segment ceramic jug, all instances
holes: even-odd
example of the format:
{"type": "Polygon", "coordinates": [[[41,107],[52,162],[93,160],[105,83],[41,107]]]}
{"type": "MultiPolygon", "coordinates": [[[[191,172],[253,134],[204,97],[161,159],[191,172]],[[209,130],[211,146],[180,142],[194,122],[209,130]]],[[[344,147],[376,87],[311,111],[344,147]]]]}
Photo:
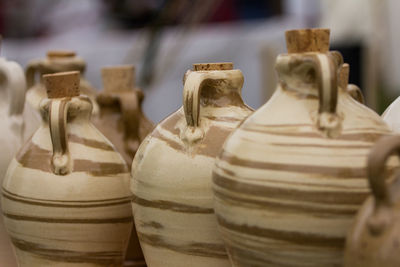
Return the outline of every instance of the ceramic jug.
{"type": "Polygon", "coordinates": [[[244,80],[241,70],[233,69],[233,63],[194,64],[194,69],[187,71],[184,77],[183,106],[156,126],[153,132],[144,140],[135,156],[132,166],[132,177],[131,188],[134,195],[133,206],[135,225],[146,262],[149,267],[210,266],[230,266],[224,245],[217,229],[217,223],[214,215],[211,184],[211,177],[214,160],[226,138],[237,125],[253,111],[241,99],[241,90],[244,80]]]}
{"type": "Polygon", "coordinates": [[[276,90],[270,100],[251,115],[228,138],[217,160],[213,173],[213,186],[215,197],[215,209],[221,233],[233,266],[340,266],[342,263],[346,232],[357,210],[369,192],[366,175],[366,160],[370,148],[380,137],[389,134],[390,130],[377,114],[352,98],[345,88],[338,87],[338,76],[343,59],[338,52],[329,52],[329,29],[306,29],[286,31],[288,53],[277,56],[275,67],[279,81],[276,90]]]}
{"type": "Polygon", "coordinates": [[[367,199],[360,210],[347,238],[345,258],[345,267],[396,267],[400,266],[400,255],[399,251],[400,245],[400,176],[397,172],[394,180],[386,177],[393,177],[387,170],[389,159],[391,155],[399,156],[400,146],[400,136],[392,136],[380,139],[371,151],[368,161],[368,174],[369,184],[373,195],[367,199]],[[390,183],[384,182],[389,180],[390,183]]]}
{"type": "MultiPolygon", "coordinates": [[[[104,90],[98,94],[96,99],[100,109],[99,115],[93,119],[94,125],[111,141],[130,167],[134,156],[141,142],[154,127],[152,123],[142,112],[141,106],[144,96],[143,92],[139,88],[135,88],[134,79],[134,66],[130,65],[107,67],[101,69],[104,90]]],[[[126,258],[131,266],[145,266],[144,259],[136,233],[135,227],[133,230],[127,253],[126,258]]]]}
{"type": "MultiPolygon", "coordinates": [[[[28,90],[26,94],[26,100],[24,113],[25,127],[25,140],[29,138],[39,127],[41,123],[40,110],[40,104],[42,99],[46,98],[46,92],[41,75],[67,71],[78,71],[83,75],[85,71],[86,65],[85,61],[81,58],[76,56],[75,52],[71,51],[63,51],[53,50],[47,52],[47,57],[42,59],[33,60],[29,62],[26,68],[26,77],[28,90]],[[36,81],[38,75],[40,79],[36,81]]],[[[90,83],[81,76],[80,85],[80,90],[82,94],[89,96],[92,102],[93,108],[93,115],[97,115],[98,111],[98,107],[95,101],[96,91],[90,84],[90,83]]]]}
{"type": "Polygon", "coordinates": [[[129,188],[129,171],[121,155],[115,151],[113,146],[90,122],[92,104],[87,96],[79,95],[79,71],[44,75],[43,80],[49,96],[40,103],[43,119],[43,124],[22,148],[10,164],[2,188],[2,205],[4,222],[16,252],[19,266],[118,266],[122,265],[132,226],[131,194],[129,188]]]}
{"type": "MultiPolygon", "coordinates": [[[[15,154],[22,144],[24,127],[22,115],[24,105],[26,86],[25,78],[23,70],[16,62],[6,60],[5,58],[0,58],[0,120],[2,123],[2,129],[0,132],[0,144],[1,148],[0,159],[0,184],[1,184],[6,173],[7,167],[11,161],[15,154]]],[[[0,266],[12,267],[17,266],[11,244],[2,221],[0,218],[0,266]]]]}

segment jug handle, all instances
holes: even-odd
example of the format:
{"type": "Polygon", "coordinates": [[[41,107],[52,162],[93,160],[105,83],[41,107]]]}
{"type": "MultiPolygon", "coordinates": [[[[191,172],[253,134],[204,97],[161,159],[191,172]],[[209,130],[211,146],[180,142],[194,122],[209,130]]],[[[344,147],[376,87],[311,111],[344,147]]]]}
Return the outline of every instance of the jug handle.
{"type": "Polygon", "coordinates": [[[118,100],[120,104],[122,116],[124,127],[124,137],[125,149],[127,153],[133,156],[139,145],[139,140],[140,110],[140,105],[137,93],[138,92],[132,91],[122,93],[117,95],[118,100]],[[137,141],[137,143],[134,142],[137,141]]]}
{"type": "Polygon", "coordinates": [[[364,97],[361,90],[358,86],[353,84],[349,84],[347,87],[347,91],[351,97],[360,103],[363,104],[365,103],[364,98],[364,97]]]}
{"type": "Polygon", "coordinates": [[[314,63],[316,66],[316,72],[318,85],[319,105],[318,117],[317,124],[318,128],[322,131],[329,137],[333,137],[340,130],[341,126],[341,122],[338,115],[336,111],[338,95],[337,74],[337,70],[336,65],[334,60],[330,54],[316,54],[314,63]]]}
{"type": "Polygon", "coordinates": [[[369,184],[373,195],[375,199],[375,203],[373,212],[367,223],[369,228],[372,233],[379,234],[391,220],[387,212],[394,202],[391,195],[384,176],[385,172],[386,164],[390,156],[395,154],[400,155],[400,136],[387,136],[380,139],[373,147],[370,152],[368,159],[367,172],[369,184]]]}
{"type": "Polygon", "coordinates": [[[201,91],[205,83],[213,76],[203,72],[188,71],[185,75],[184,82],[183,97],[183,108],[185,116],[187,127],[183,133],[182,139],[186,140],[192,143],[202,139],[204,136],[204,131],[199,127],[200,119],[200,97],[201,91]]]}
{"type": "Polygon", "coordinates": [[[40,62],[38,61],[32,61],[27,64],[26,71],[25,71],[27,87],[28,89],[32,87],[35,83],[35,76],[39,66],[40,62]]]}
{"type": "Polygon", "coordinates": [[[71,161],[68,147],[67,124],[67,116],[70,103],[70,98],[61,98],[59,99],[51,99],[50,103],[49,112],[49,122],[51,139],[53,147],[52,164],[53,168],[53,172],[57,175],[66,175],[72,171],[71,161]]]}
{"type": "Polygon", "coordinates": [[[9,102],[9,107],[8,112],[10,116],[22,114],[24,106],[25,99],[26,83],[24,74],[23,70],[17,63],[10,61],[0,62],[0,72],[2,72],[6,78],[6,90],[8,90],[9,102]]]}

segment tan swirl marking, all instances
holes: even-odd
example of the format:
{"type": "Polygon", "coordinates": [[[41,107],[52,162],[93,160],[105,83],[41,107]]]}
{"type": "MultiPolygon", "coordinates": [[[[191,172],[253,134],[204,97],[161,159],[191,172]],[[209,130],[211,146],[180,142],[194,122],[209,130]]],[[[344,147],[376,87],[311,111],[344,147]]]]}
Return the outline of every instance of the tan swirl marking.
{"type": "Polygon", "coordinates": [[[305,246],[326,247],[330,247],[343,248],[345,241],[345,237],[332,237],[310,233],[306,233],[298,232],[277,230],[257,227],[258,226],[240,225],[236,224],[227,221],[221,217],[217,216],[218,221],[221,226],[232,231],[238,232],[259,237],[263,237],[278,240],[290,242],[296,244],[305,246]]]}
{"type": "Polygon", "coordinates": [[[134,195],[132,201],[137,204],[141,206],[155,208],[165,210],[171,210],[176,212],[189,213],[211,214],[215,211],[211,208],[206,208],[188,205],[170,201],[162,200],[148,200],[138,197],[134,195]]]}
{"type": "MultiPolygon", "coordinates": [[[[27,197],[13,193],[9,191],[3,187],[2,190],[8,194],[13,196],[19,198],[27,199],[33,201],[43,201],[51,203],[71,203],[72,205],[75,203],[100,203],[117,201],[126,200],[128,199],[128,197],[115,198],[105,199],[85,200],[50,200],[37,198],[27,197]]],[[[130,197],[129,197],[130,200],[132,198],[130,197]]]]}
{"type": "MultiPolygon", "coordinates": [[[[48,150],[43,149],[33,143],[31,143],[23,148],[17,155],[17,161],[22,165],[27,168],[39,170],[47,172],[52,172],[50,161],[51,163],[52,152],[48,150]]],[[[88,160],[78,159],[73,161],[73,172],[86,172],[94,176],[103,176],[114,175],[122,173],[129,173],[128,168],[126,164],[118,163],[95,162],[88,160]]]]}
{"type": "Polygon", "coordinates": [[[84,138],[78,136],[73,134],[69,134],[68,137],[69,141],[75,143],[81,144],[85,146],[103,150],[110,151],[114,151],[114,148],[108,144],[107,143],[95,140],[84,138]]]}
{"type": "Polygon", "coordinates": [[[86,172],[92,175],[93,176],[112,176],[118,174],[125,173],[129,173],[128,168],[126,164],[118,163],[95,162],[89,160],[74,160],[73,167],[74,172],[86,172]]]}
{"type": "Polygon", "coordinates": [[[187,243],[180,246],[179,245],[171,244],[165,241],[162,236],[153,234],[145,234],[138,231],[138,236],[140,241],[148,244],[155,247],[160,247],[164,248],[181,253],[189,255],[208,257],[219,258],[227,258],[227,255],[224,244],[204,243],[197,242],[187,243]]]}
{"type": "MultiPolygon", "coordinates": [[[[371,145],[350,145],[352,144],[346,145],[329,145],[323,144],[325,145],[319,144],[307,144],[281,143],[270,143],[267,145],[286,147],[299,147],[312,148],[316,147],[317,148],[326,148],[331,149],[329,148],[336,149],[369,149],[373,146],[371,145]]],[[[254,140],[242,138],[247,141],[254,141],[254,140]]]]}
{"type": "Polygon", "coordinates": [[[337,205],[336,207],[329,206],[323,207],[303,205],[304,203],[299,202],[295,203],[281,203],[277,201],[269,201],[265,199],[261,200],[256,199],[252,199],[248,197],[239,197],[233,194],[226,194],[215,188],[214,193],[217,199],[220,199],[224,202],[230,202],[229,204],[233,206],[242,207],[249,207],[253,209],[266,210],[276,212],[280,212],[298,214],[306,214],[310,216],[314,216],[320,218],[324,217],[328,218],[333,217],[337,218],[341,216],[348,218],[349,216],[353,216],[356,212],[358,208],[354,207],[348,208],[344,207],[340,210],[337,205]]]}
{"type": "Polygon", "coordinates": [[[162,224],[155,221],[150,221],[148,222],[140,222],[140,226],[144,228],[149,228],[162,229],[165,227],[162,224]]]}
{"type": "Polygon", "coordinates": [[[18,239],[12,237],[12,242],[18,249],[32,253],[49,260],[62,262],[81,263],[93,263],[97,265],[112,266],[121,266],[123,259],[123,255],[121,251],[111,251],[89,252],[84,252],[65,250],[61,250],[47,247],[37,243],[33,243],[18,239]]]}
{"type": "MultiPolygon", "coordinates": [[[[219,154],[221,147],[225,140],[227,136],[231,133],[231,129],[227,131],[225,128],[216,126],[210,126],[205,137],[205,138],[200,141],[195,145],[191,146],[191,153],[198,155],[202,155],[215,158],[219,154]]],[[[170,147],[178,151],[185,151],[187,150],[184,145],[168,138],[163,135],[157,129],[154,130],[152,135],[156,138],[167,143],[170,147]]]]}
{"type": "MultiPolygon", "coordinates": [[[[289,136],[293,137],[316,138],[327,139],[323,135],[316,132],[296,132],[274,131],[270,131],[263,129],[259,129],[252,127],[241,126],[240,130],[252,132],[257,132],[270,135],[289,136]]],[[[390,134],[386,132],[381,133],[353,133],[343,134],[335,138],[335,140],[353,141],[372,142],[376,142],[380,138],[390,134]]]]}
{"type": "Polygon", "coordinates": [[[210,120],[222,122],[228,122],[237,123],[242,121],[242,119],[235,117],[219,116],[219,117],[208,115],[210,116],[204,116],[204,118],[206,118],[210,120]]]}
{"type": "Polygon", "coordinates": [[[115,202],[111,202],[88,204],[71,204],[73,203],[67,204],[63,204],[48,202],[38,201],[34,201],[27,199],[23,197],[16,198],[9,194],[3,189],[3,197],[10,200],[30,205],[40,206],[51,207],[55,207],[82,208],[102,207],[111,206],[115,206],[123,204],[131,203],[131,199],[130,198],[115,202]]]}
{"type": "MultiPolygon", "coordinates": [[[[311,182],[305,183],[307,182],[295,181],[287,181],[277,178],[268,177],[265,181],[272,182],[276,184],[292,186],[290,185],[299,185],[303,186],[321,188],[321,184],[311,182]]],[[[227,175],[228,177],[233,178],[238,178],[239,176],[234,172],[230,170],[220,166],[221,165],[217,163],[216,165],[219,171],[220,171],[227,175]]],[[[343,184],[327,185],[326,183],[324,186],[325,188],[340,189],[348,190],[349,188],[350,187],[343,184]]],[[[354,190],[365,190],[365,186],[361,185],[359,186],[352,186],[351,189],[354,190]]]]}
{"type": "Polygon", "coordinates": [[[115,218],[96,219],[94,218],[59,218],[41,217],[37,217],[21,215],[17,215],[8,213],[3,213],[3,215],[9,219],[13,220],[22,221],[43,222],[47,223],[51,223],[74,224],[107,224],[126,223],[130,223],[134,220],[132,216],[127,217],[115,218]]]}
{"type": "Polygon", "coordinates": [[[302,173],[309,174],[321,174],[325,176],[331,176],[337,178],[343,179],[348,178],[366,178],[366,167],[339,167],[327,166],[311,165],[307,165],[280,163],[265,162],[243,159],[237,157],[225,151],[220,158],[222,160],[228,162],[233,165],[242,166],[252,168],[281,171],[290,172],[302,173]]]}
{"type": "Polygon", "coordinates": [[[256,185],[252,185],[248,183],[241,182],[224,177],[215,173],[213,175],[213,183],[221,187],[235,192],[239,192],[243,194],[247,194],[264,197],[298,201],[300,200],[319,203],[339,205],[344,204],[356,205],[362,203],[368,195],[368,191],[362,192],[334,192],[326,190],[327,191],[317,191],[297,190],[285,188],[278,188],[263,186],[258,184],[256,185]]]}

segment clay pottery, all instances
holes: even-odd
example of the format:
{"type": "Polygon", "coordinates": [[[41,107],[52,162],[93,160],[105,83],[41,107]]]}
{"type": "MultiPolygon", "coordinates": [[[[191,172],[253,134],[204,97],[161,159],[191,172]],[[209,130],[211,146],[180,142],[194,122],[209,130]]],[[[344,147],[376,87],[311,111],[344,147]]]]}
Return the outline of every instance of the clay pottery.
{"type": "Polygon", "coordinates": [[[400,266],[400,255],[399,251],[400,245],[400,175],[396,172],[395,179],[391,179],[392,175],[387,171],[389,163],[390,156],[394,155],[398,156],[400,149],[400,136],[392,136],[380,139],[371,151],[368,160],[368,174],[369,184],[373,195],[367,199],[360,210],[350,231],[347,238],[345,258],[345,267],[396,267],[400,266]]]}
{"type": "Polygon", "coordinates": [[[46,58],[39,59],[30,61],[26,68],[26,77],[28,90],[26,94],[26,101],[24,113],[25,123],[26,139],[30,137],[39,127],[41,123],[40,110],[40,104],[42,99],[46,98],[46,90],[41,77],[46,74],[69,71],[78,71],[82,74],[80,81],[80,89],[81,93],[88,96],[92,102],[93,106],[93,115],[98,114],[98,107],[95,101],[96,93],[96,89],[92,87],[88,81],[83,78],[83,75],[85,71],[86,65],[85,61],[81,58],[76,56],[75,52],[71,51],[48,51],[46,58]],[[38,76],[40,79],[36,80],[38,76]]]}
{"type": "Polygon", "coordinates": [[[253,111],[241,99],[241,90],[244,80],[241,70],[233,69],[233,63],[210,63],[206,64],[194,64],[194,69],[187,71],[184,77],[183,106],[156,126],[155,130],[143,141],[133,161],[131,189],[133,193],[133,209],[136,228],[148,267],[211,266],[230,266],[223,242],[217,230],[217,223],[214,215],[211,177],[214,160],[226,138],[240,122],[253,111]]]}
{"type": "Polygon", "coordinates": [[[144,94],[140,89],[135,87],[134,80],[135,69],[133,65],[120,66],[106,67],[101,69],[104,90],[97,95],[96,99],[100,109],[99,115],[93,121],[96,127],[111,141],[130,167],[134,156],[141,142],[154,127],[153,123],[143,114],[141,107],[142,102],[144,98],[144,94]]]}
{"type": "MultiPolygon", "coordinates": [[[[154,127],[150,121],[142,112],[141,106],[144,96],[143,92],[139,88],[135,88],[134,79],[135,72],[133,65],[127,65],[123,66],[117,66],[102,68],[102,77],[104,90],[98,94],[96,99],[100,109],[100,114],[93,119],[94,125],[111,141],[130,167],[134,156],[141,142],[154,127]]],[[[132,234],[127,253],[126,258],[130,266],[145,266],[144,259],[136,233],[134,228],[132,234]]]]}
{"type": "Polygon", "coordinates": [[[79,71],[44,75],[43,80],[49,96],[40,103],[43,119],[43,123],[28,142],[24,145],[10,164],[2,188],[2,205],[4,222],[16,252],[19,266],[118,266],[122,265],[132,226],[131,194],[129,190],[129,171],[121,155],[115,151],[112,144],[89,122],[93,106],[87,96],[79,95],[79,71]]]}
{"type": "MultiPolygon", "coordinates": [[[[2,123],[2,128],[0,132],[0,144],[1,148],[0,159],[0,184],[2,184],[8,165],[22,144],[24,127],[22,115],[25,97],[26,85],[23,69],[15,62],[6,60],[5,58],[0,58],[0,120],[2,123]]],[[[0,220],[0,266],[12,267],[17,266],[11,243],[7,234],[2,220],[0,220]]]]}
{"type": "Polygon", "coordinates": [[[269,101],[250,116],[228,138],[217,160],[213,173],[213,185],[215,197],[215,212],[218,219],[219,227],[233,266],[341,266],[343,257],[346,232],[357,210],[369,192],[366,175],[366,160],[370,147],[381,137],[391,132],[377,114],[352,98],[345,88],[338,86],[338,76],[343,60],[339,52],[329,52],[329,29],[305,29],[286,32],[288,54],[281,54],[277,58],[275,67],[279,82],[275,92],[269,101]]]}

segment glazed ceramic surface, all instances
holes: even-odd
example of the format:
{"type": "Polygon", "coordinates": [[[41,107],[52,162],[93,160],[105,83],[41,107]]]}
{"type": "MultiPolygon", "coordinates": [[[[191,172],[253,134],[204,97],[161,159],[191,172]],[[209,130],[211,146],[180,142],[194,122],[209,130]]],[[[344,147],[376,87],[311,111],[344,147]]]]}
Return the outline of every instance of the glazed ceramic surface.
{"type": "Polygon", "coordinates": [[[288,54],[279,55],[276,62],[276,70],[279,80],[276,91],[268,102],[250,116],[228,138],[217,160],[213,173],[213,185],[215,197],[215,213],[233,266],[342,266],[346,233],[357,210],[369,192],[366,175],[366,161],[369,150],[380,137],[390,133],[388,127],[377,114],[352,98],[345,89],[337,86],[338,72],[342,63],[341,55],[337,52],[329,52],[329,29],[287,31],[288,54]]]}
{"type": "Polygon", "coordinates": [[[132,166],[132,179],[131,188],[134,194],[133,207],[136,228],[146,261],[149,267],[210,266],[230,266],[224,245],[218,232],[213,207],[211,184],[211,173],[214,160],[226,138],[237,125],[253,111],[242,102],[241,91],[244,79],[240,70],[234,70],[232,63],[216,63],[214,64],[194,64],[194,71],[188,71],[184,77],[183,107],[161,122],[149,136],[144,140],[135,157],[132,166]]]}
{"type": "MultiPolygon", "coordinates": [[[[24,127],[22,115],[24,105],[26,86],[25,78],[23,70],[16,62],[8,61],[4,58],[0,58],[0,120],[2,123],[2,128],[0,132],[0,145],[2,149],[0,155],[0,184],[1,184],[6,173],[8,165],[22,144],[24,127]]],[[[11,267],[16,266],[16,262],[9,238],[4,227],[2,219],[0,222],[0,266],[4,266],[11,267]]]]}
{"type": "MultiPolygon", "coordinates": [[[[30,61],[26,68],[26,77],[28,90],[26,94],[26,100],[24,112],[25,130],[25,136],[24,140],[27,140],[39,127],[41,123],[40,106],[41,101],[46,97],[46,90],[42,80],[42,75],[66,71],[79,71],[83,76],[86,66],[85,61],[81,58],[76,56],[74,51],[49,51],[46,58],[30,61]],[[37,82],[36,80],[37,76],[41,78],[37,82]]],[[[82,94],[89,96],[93,105],[93,115],[98,115],[98,107],[95,101],[96,91],[87,80],[82,77],[80,80],[80,90],[82,94]]]]}
{"type": "MultiPolygon", "coordinates": [[[[115,146],[118,151],[124,158],[126,162],[130,167],[134,156],[141,142],[154,127],[141,110],[141,106],[144,96],[142,92],[139,88],[134,88],[134,67],[131,65],[115,66],[102,69],[102,75],[104,90],[98,94],[96,99],[100,109],[100,114],[93,119],[94,124],[115,146]]],[[[135,227],[133,229],[126,257],[128,266],[145,266],[144,259],[136,233],[135,227]]]]}
{"type": "Polygon", "coordinates": [[[382,139],[375,145],[370,154],[368,164],[368,176],[372,194],[365,202],[360,210],[354,223],[348,235],[346,246],[345,263],[345,267],[395,267],[400,266],[400,178],[398,172],[393,180],[392,174],[387,172],[387,166],[391,155],[396,155],[398,158],[400,147],[400,136],[390,136],[382,139]]]}
{"type": "Polygon", "coordinates": [[[382,115],[382,119],[387,123],[394,132],[400,132],[400,116],[397,114],[400,114],[400,97],[398,97],[394,102],[389,105],[389,106],[382,115]]]}
{"type": "Polygon", "coordinates": [[[114,149],[112,145],[90,122],[92,107],[91,102],[87,96],[79,96],[79,71],[45,75],[44,81],[48,90],[49,99],[44,99],[41,104],[44,121],[42,125],[18,153],[9,166],[2,188],[2,197],[3,219],[17,254],[19,266],[121,266],[132,226],[131,194],[129,190],[129,171],[122,157],[114,149]]]}

